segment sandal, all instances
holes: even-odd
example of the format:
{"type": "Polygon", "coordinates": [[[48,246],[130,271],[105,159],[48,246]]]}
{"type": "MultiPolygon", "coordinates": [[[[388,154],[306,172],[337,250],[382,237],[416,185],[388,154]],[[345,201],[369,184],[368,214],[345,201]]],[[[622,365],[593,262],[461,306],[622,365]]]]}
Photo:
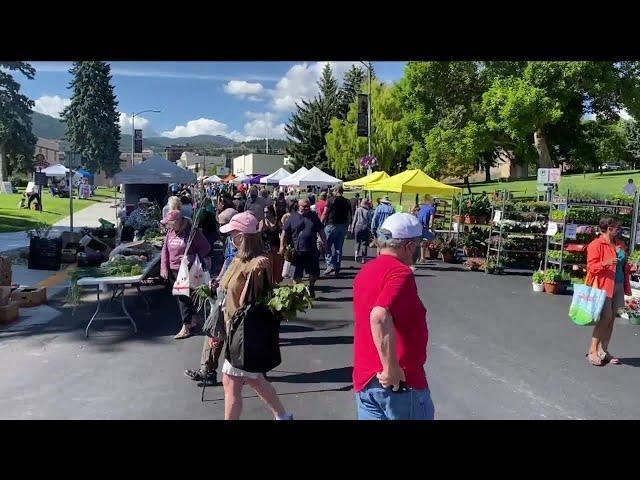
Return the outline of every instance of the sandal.
{"type": "Polygon", "coordinates": [[[174,336],[174,339],[184,339],[188,338],[192,336],[192,334],[189,328],[187,328],[183,327],[183,328],[179,333],[174,336]]]}
{"type": "Polygon", "coordinates": [[[604,360],[604,362],[614,365],[621,365],[621,362],[619,358],[614,357],[609,353],[607,352],[603,360],[604,360]]]}
{"type": "Polygon", "coordinates": [[[600,367],[604,366],[605,363],[603,361],[600,357],[596,355],[598,359],[597,362],[592,359],[590,355],[591,354],[586,353],[585,356],[590,364],[593,366],[597,366],[600,367]]]}

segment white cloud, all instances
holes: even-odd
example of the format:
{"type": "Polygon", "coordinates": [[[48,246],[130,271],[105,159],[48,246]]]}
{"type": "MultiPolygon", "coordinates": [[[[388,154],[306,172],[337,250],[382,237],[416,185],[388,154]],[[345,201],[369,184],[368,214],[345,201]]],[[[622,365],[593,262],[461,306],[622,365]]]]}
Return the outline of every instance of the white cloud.
{"type": "Polygon", "coordinates": [[[277,115],[271,112],[258,113],[249,111],[245,114],[251,120],[244,125],[245,135],[261,138],[265,138],[267,136],[270,138],[285,138],[285,123],[277,123],[277,115]]]}
{"type": "Polygon", "coordinates": [[[246,99],[254,101],[260,101],[262,100],[261,96],[265,94],[265,89],[261,83],[251,83],[244,81],[236,80],[232,80],[223,87],[225,92],[241,99],[246,99]]]}
{"type": "Polygon", "coordinates": [[[162,135],[170,138],[185,137],[189,137],[197,135],[223,135],[235,141],[240,142],[248,141],[265,138],[267,135],[271,138],[285,138],[284,123],[278,122],[278,115],[272,112],[264,112],[260,113],[248,111],[245,115],[249,121],[244,124],[242,132],[235,130],[230,131],[229,126],[214,119],[202,118],[196,120],[192,120],[183,125],[177,125],[173,130],[162,132],[162,135]]]}
{"type": "Polygon", "coordinates": [[[324,66],[329,63],[338,82],[341,83],[345,72],[353,65],[358,62],[316,62],[309,64],[307,63],[297,64],[290,68],[288,72],[277,83],[275,89],[271,90],[272,100],[272,106],[275,110],[285,112],[293,111],[297,102],[303,99],[309,99],[318,93],[318,87],[317,83],[320,79],[324,66]]]}
{"type": "MultiPolygon", "coordinates": [[[[131,116],[126,113],[119,113],[119,122],[122,133],[127,134],[131,134],[132,124],[132,120],[131,116]]],[[[149,136],[152,132],[150,129],[150,123],[147,118],[141,117],[136,115],[135,120],[135,129],[143,129],[143,136],[149,136]]]]}
{"type": "MultiPolygon", "coordinates": [[[[200,73],[179,71],[180,66],[176,66],[176,71],[148,69],[139,69],[122,66],[117,62],[110,62],[111,72],[114,76],[154,78],[183,79],[213,81],[230,81],[238,78],[238,74],[233,75],[200,73]]],[[[29,62],[36,68],[36,72],[55,73],[67,73],[73,64],[66,62],[29,62]]],[[[245,76],[247,80],[260,81],[276,81],[280,78],[272,75],[250,74],[245,76]]]]}
{"type": "Polygon", "coordinates": [[[229,135],[228,127],[225,123],[219,122],[213,119],[202,118],[188,121],[186,125],[178,125],[171,131],[166,131],[161,134],[169,138],[186,137],[201,135],[229,135]]]}
{"type": "Polygon", "coordinates": [[[35,100],[35,104],[33,110],[37,112],[57,118],[60,118],[60,115],[63,109],[71,103],[71,99],[63,98],[57,95],[52,96],[48,95],[44,95],[35,100]]]}

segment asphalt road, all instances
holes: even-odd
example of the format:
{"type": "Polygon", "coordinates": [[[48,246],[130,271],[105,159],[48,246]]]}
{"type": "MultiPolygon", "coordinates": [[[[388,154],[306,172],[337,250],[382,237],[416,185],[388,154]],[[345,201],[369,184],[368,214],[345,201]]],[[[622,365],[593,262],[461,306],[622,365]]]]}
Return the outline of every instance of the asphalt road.
{"type": "MultiPolygon", "coordinates": [[[[624,362],[622,366],[591,367],[584,358],[591,330],[573,325],[567,316],[570,297],[532,293],[529,276],[491,276],[436,262],[419,268],[416,275],[421,296],[428,309],[430,336],[427,372],[438,419],[623,419],[640,417],[640,408],[636,400],[640,392],[635,367],[640,366],[640,327],[617,324],[610,350],[624,362]]],[[[184,376],[182,370],[198,366],[203,336],[177,341],[172,338],[179,328],[177,308],[172,297],[160,287],[148,287],[154,310],[146,316],[143,302],[132,294],[127,301],[141,331],[135,336],[123,321],[98,323],[86,340],[83,329],[93,309],[91,303],[77,309],[73,318],[70,309],[62,307],[63,315],[45,325],[38,325],[21,332],[0,332],[0,419],[223,419],[223,387],[208,387],[202,403],[198,385],[184,376]]],[[[347,260],[343,279],[321,279],[315,309],[283,327],[282,342],[283,363],[269,375],[287,408],[299,419],[355,419],[355,404],[351,382],[352,348],[352,280],[358,267],[347,260]]],[[[270,414],[252,390],[246,386],[243,419],[270,419],[270,414]]]]}

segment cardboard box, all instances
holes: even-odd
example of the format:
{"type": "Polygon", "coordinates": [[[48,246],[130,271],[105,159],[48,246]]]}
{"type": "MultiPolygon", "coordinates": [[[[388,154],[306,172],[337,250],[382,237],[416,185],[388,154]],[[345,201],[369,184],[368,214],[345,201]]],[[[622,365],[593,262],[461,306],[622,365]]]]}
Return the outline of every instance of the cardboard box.
{"type": "Polygon", "coordinates": [[[6,306],[0,306],[0,324],[4,323],[8,323],[17,320],[19,317],[19,302],[11,302],[6,306]]]}
{"type": "Polygon", "coordinates": [[[6,257],[0,257],[0,286],[10,286],[12,278],[12,268],[10,259],[6,257]]]}
{"type": "Polygon", "coordinates": [[[11,293],[11,302],[18,302],[20,307],[35,307],[47,303],[47,299],[46,288],[42,287],[28,287],[20,286],[11,293]]]}
{"type": "Polygon", "coordinates": [[[100,240],[91,235],[86,235],[78,242],[84,247],[86,252],[87,249],[104,253],[108,256],[112,249],[112,248],[100,240]]]}

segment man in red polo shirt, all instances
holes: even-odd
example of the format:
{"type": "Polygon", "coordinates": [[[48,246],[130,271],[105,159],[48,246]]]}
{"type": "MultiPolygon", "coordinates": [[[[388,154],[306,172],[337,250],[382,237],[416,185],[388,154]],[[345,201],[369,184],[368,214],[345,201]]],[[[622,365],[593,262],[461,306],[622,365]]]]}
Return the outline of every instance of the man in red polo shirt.
{"type": "Polygon", "coordinates": [[[426,319],[426,310],[419,297],[414,275],[410,267],[414,263],[422,237],[422,226],[415,216],[405,213],[397,213],[388,217],[377,231],[377,240],[380,250],[380,255],[361,269],[354,281],[354,312],[355,318],[353,379],[355,388],[359,420],[433,420],[434,408],[431,398],[424,369],[426,358],[428,335],[426,319]]]}

